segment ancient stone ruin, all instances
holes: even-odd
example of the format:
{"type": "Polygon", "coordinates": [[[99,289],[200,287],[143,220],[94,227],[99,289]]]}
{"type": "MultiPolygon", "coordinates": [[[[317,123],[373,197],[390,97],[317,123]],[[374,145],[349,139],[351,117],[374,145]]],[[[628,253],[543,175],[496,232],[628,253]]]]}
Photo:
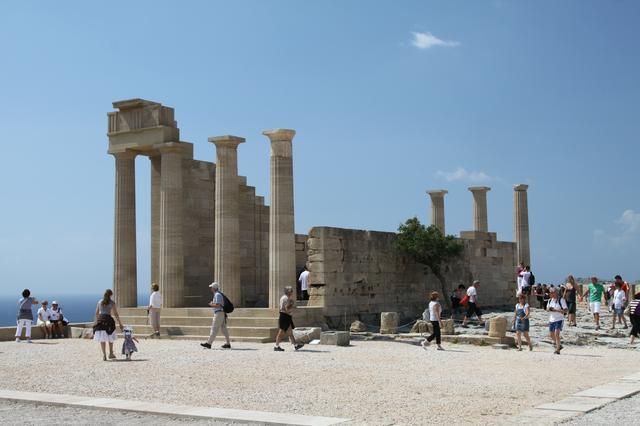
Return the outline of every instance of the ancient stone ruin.
{"type": "MultiPolygon", "coordinates": [[[[135,161],[138,156],[148,157],[151,163],[151,279],[160,285],[166,308],[206,307],[210,299],[209,282],[218,281],[223,291],[238,307],[275,309],[284,286],[295,286],[297,275],[306,264],[310,271],[310,300],[298,315],[309,325],[327,322],[334,326],[357,319],[374,322],[383,311],[399,312],[402,318],[418,316],[424,308],[426,291],[443,289],[437,278],[425,266],[412,263],[395,252],[392,243],[395,234],[391,233],[314,226],[307,235],[294,235],[294,218],[292,142],[295,130],[279,129],[263,131],[270,144],[270,207],[244,177],[238,175],[237,163],[238,147],[246,141],[242,137],[226,135],[208,138],[216,150],[216,163],[193,159],[193,144],[181,140],[173,109],[141,98],[113,102],[114,111],[108,113],[109,152],[115,159],[114,291],[118,305],[127,309],[137,306],[136,212],[135,203],[135,161]]],[[[518,260],[529,262],[527,185],[516,185],[514,195],[514,243],[501,241],[488,229],[487,198],[488,187],[470,187],[474,202],[472,231],[462,231],[459,238],[464,244],[464,256],[446,267],[444,273],[450,286],[478,279],[483,282],[482,299],[484,306],[510,304],[515,292],[515,267],[518,260]]],[[[427,191],[431,199],[432,223],[445,232],[444,198],[446,190],[427,191]]]]}

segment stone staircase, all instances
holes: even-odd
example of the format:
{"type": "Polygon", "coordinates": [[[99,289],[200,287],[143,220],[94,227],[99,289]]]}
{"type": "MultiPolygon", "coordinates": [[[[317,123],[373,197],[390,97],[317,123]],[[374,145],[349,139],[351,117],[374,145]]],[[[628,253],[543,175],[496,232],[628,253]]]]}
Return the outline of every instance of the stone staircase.
{"type": "MultiPolygon", "coordinates": [[[[278,311],[266,308],[237,308],[228,317],[227,323],[231,340],[235,342],[248,342],[265,343],[275,341],[278,329],[278,311]]],[[[161,312],[161,338],[183,339],[190,340],[205,340],[209,337],[213,314],[211,308],[164,308],[161,312]]],[[[132,326],[135,336],[142,337],[152,334],[153,330],[147,322],[147,312],[145,307],[137,308],[119,308],[122,324],[132,326]]],[[[223,342],[224,338],[220,332],[215,340],[223,342]]]]}

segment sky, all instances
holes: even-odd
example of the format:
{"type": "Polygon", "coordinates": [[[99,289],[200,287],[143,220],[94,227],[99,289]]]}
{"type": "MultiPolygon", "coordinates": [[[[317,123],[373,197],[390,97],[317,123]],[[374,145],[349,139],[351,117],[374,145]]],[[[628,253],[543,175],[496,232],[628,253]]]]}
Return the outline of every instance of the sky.
{"type": "MultiPolygon", "coordinates": [[[[329,226],[394,232],[409,216],[430,223],[429,189],[448,189],[445,201],[447,233],[472,230],[472,198],[468,186],[489,186],[488,201],[489,228],[500,240],[513,241],[513,184],[528,183],[532,268],[539,281],[558,282],[569,274],[640,279],[639,101],[640,97],[640,3],[633,1],[402,1],[234,1],[113,1],[107,2],[63,1],[6,1],[0,3],[0,144],[0,294],[17,294],[27,286],[35,293],[98,294],[112,284],[114,181],[114,159],[107,154],[107,115],[113,101],[139,97],[174,107],[182,140],[194,143],[195,159],[215,161],[215,148],[206,141],[209,136],[232,134],[248,139],[239,149],[239,172],[268,199],[269,146],[261,130],[280,127],[295,129],[294,160],[296,231],[305,234],[312,226],[329,226]]],[[[149,282],[150,255],[149,160],[143,156],[136,161],[138,253],[138,286],[145,291],[149,282]]]]}

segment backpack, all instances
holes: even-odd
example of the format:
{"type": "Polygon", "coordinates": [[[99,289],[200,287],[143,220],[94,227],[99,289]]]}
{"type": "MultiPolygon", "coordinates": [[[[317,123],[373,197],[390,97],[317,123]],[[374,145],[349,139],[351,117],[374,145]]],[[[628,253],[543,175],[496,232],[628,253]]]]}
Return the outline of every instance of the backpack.
{"type": "Polygon", "coordinates": [[[530,286],[534,286],[535,284],[535,277],[533,273],[531,273],[528,279],[528,283],[526,283],[530,286]]]}
{"type": "Polygon", "coordinates": [[[463,298],[460,301],[460,305],[466,307],[468,305],[469,299],[469,295],[467,294],[465,294],[463,298]]]}
{"type": "Polygon", "coordinates": [[[225,313],[226,314],[232,313],[234,310],[234,306],[233,304],[227,297],[224,293],[220,292],[221,296],[222,295],[224,303],[223,306],[223,310],[225,313]]]}

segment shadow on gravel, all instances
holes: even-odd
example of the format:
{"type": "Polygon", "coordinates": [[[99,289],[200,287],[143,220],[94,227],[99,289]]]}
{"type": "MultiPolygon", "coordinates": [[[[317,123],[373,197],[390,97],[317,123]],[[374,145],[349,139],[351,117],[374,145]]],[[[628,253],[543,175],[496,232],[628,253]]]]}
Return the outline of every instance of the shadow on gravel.
{"type": "Polygon", "coordinates": [[[322,350],[306,349],[300,349],[296,352],[300,352],[317,353],[330,353],[331,351],[322,350]]]}
{"type": "Polygon", "coordinates": [[[30,344],[45,345],[57,345],[60,343],[58,342],[39,341],[34,341],[30,344]]]}
{"type": "Polygon", "coordinates": [[[148,359],[129,359],[131,360],[123,359],[113,359],[109,362],[123,362],[127,363],[134,362],[145,362],[150,360],[148,359]]]}

